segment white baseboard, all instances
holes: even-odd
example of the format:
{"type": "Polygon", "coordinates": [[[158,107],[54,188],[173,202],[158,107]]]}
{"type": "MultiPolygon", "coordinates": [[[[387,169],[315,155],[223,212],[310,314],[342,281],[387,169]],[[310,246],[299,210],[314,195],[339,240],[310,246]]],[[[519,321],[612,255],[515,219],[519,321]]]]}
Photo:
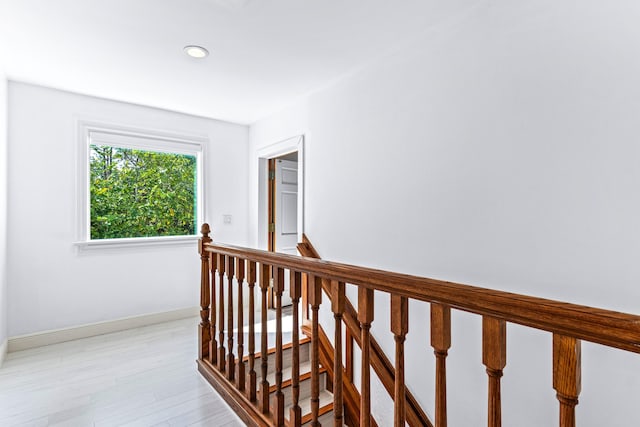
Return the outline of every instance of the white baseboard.
{"type": "MultiPolygon", "coordinates": [[[[145,326],[161,323],[169,321],[198,316],[200,308],[198,306],[170,311],[130,317],[67,328],[13,337],[8,339],[8,352],[14,352],[79,339],[145,326]]],[[[0,352],[0,361],[2,356],[0,352]]]]}
{"type": "Polygon", "coordinates": [[[0,344],[0,368],[2,367],[4,360],[8,351],[8,340],[6,339],[1,343],[0,344]]]}

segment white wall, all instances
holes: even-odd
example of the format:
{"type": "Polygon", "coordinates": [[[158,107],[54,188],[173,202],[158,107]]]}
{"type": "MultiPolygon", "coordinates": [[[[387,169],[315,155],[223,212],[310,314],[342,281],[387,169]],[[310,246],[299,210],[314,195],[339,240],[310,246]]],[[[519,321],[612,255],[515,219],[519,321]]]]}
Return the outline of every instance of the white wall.
{"type": "MultiPolygon", "coordinates": [[[[429,31],[399,51],[274,116],[252,125],[250,132],[250,158],[253,163],[256,149],[299,132],[306,132],[305,231],[324,258],[637,313],[640,276],[640,190],[640,143],[640,55],[640,4],[631,0],[566,2],[485,1],[471,16],[429,31]]],[[[522,426],[554,425],[557,421],[557,404],[551,382],[551,335],[510,325],[508,332],[508,361],[503,382],[503,424],[522,426]]],[[[585,344],[583,355],[583,389],[577,414],[580,426],[622,426],[638,424],[635,398],[640,392],[640,357],[585,344]]],[[[481,426],[486,420],[486,378],[481,361],[481,322],[476,316],[456,312],[453,318],[453,344],[448,362],[450,426],[481,426]]],[[[428,341],[428,306],[412,304],[407,359],[409,384],[429,413],[433,415],[433,358],[428,341]]],[[[373,333],[392,356],[393,342],[388,326],[388,296],[378,295],[373,333]]],[[[384,391],[375,391],[373,410],[381,425],[390,425],[389,402],[384,391]]],[[[250,193],[255,200],[257,177],[250,175],[250,193]]]]}
{"type": "MultiPolygon", "coordinates": [[[[264,229],[266,222],[266,218],[259,218],[258,196],[259,190],[258,171],[259,167],[258,154],[259,149],[303,134],[306,139],[310,137],[307,125],[307,115],[306,102],[302,101],[291,109],[285,110],[268,120],[261,121],[250,127],[249,166],[249,212],[253,213],[249,217],[249,241],[253,247],[267,250],[266,243],[259,244],[266,239],[258,239],[258,229],[264,229]],[[262,220],[263,224],[259,225],[262,220]]],[[[305,151],[309,145],[305,143],[305,151]]],[[[298,161],[305,161],[299,157],[298,161]]]]}
{"type": "Polygon", "coordinates": [[[8,313],[7,290],[7,253],[6,249],[7,237],[7,133],[7,82],[0,68],[0,364],[1,366],[7,346],[8,332],[8,313]]]}
{"type": "Polygon", "coordinates": [[[210,140],[205,168],[207,211],[205,218],[212,226],[214,239],[243,245],[247,243],[247,159],[248,127],[166,111],[83,96],[20,83],[9,82],[9,130],[8,263],[9,337],[144,314],[197,306],[199,302],[199,259],[195,242],[187,246],[80,250],[73,244],[76,239],[76,120],[85,118],[137,128],[161,130],[172,133],[207,136],[210,140]],[[227,226],[222,223],[222,214],[233,214],[233,223],[227,226]]]}

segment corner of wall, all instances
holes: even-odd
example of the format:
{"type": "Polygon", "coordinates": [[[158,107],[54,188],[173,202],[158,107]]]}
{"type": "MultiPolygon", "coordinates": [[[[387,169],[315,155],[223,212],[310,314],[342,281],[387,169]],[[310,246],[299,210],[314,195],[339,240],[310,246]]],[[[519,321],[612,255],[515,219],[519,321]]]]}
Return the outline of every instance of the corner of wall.
{"type": "Polygon", "coordinates": [[[8,352],[8,339],[5,338],[1,343],[0,341],[0,368],[1,368],[8,352]]]}
{"type": "Polygon", "coordinates": [[[8,82],[3,72],[0,66],[0,368],[8,350],[8,313],[7,292],[6,251],[7,240],[6,237],[7,223],[7,168],[8,164],[7,159],[8,129],[8,82]]]}

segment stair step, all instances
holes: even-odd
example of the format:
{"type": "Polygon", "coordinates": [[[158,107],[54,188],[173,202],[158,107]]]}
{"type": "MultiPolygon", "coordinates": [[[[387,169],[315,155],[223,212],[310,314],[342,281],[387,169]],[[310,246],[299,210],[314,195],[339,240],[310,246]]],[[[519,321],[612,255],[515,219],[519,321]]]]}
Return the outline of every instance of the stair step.
{"type": "MultiPolygon", "coordinates": [[[[320,425],[325,426],[333,426],[334,424],[333,414],[333,410],[331,410],[318,418],[320,425]]],[[[342,424],[345,425],[346,427],[346,424],[342,424]]]]}
{"type": "MultiPolygon", "coordinates": [[[[300,362],[300,388],[299,403],[302,415],[302,425],[308,425],[312,422],[311,407],[311,362],[310,358],[311,348],[311,341],[308,337],[300,340],[300,352],[299,356],[300,362]]],[[[282,374],[283,376],[282,389],[285,405],[285,422],[289,425],[290,408],[292,407],[292,394],[291,367],[293,354],[292,343],[283,346],[282,374]]],[[[319,397],[320,401],[319,410],[319,422],[323,425],[333,425],[333,394],[326,389],[327,375],[325,368],[320,367],[319,384],[320,388],[319,397]]],[[[276,389],[275,380],[275,348],[269,348],[268,353],[268,359],[267,380],[270,385],[270,397],[272,408],[276,389]]],[[[256,369],[259,374],[261,364],[260,353],[256,353],[255,357],[256,369]]],[[[248,355],[242,359],[248,366],[248,355]]]]}
{"type": "MultiPolygon", "coordinates": [[[[299,344],[301,348],[301,355],[302,353],[302,347],[310,343],[311,339],[307,337],[300,337],[299,344]]],[[[291,342],[283,343],[283,353],[292,349],[293,344],[291,342]]],[[[273,354],[274,356],[276,352],[276,346],[271,347],[267,350],[267,354],[270,360],[273,354]]],[[[261,358],[261,352],[256,350],[255,355],[255,359],[257,360],[261,358]]],[[[244,361],[248,361],[249,357],[247,354],[243,358],[244,361]]],[[[257,338],[256,347],[260,347],[260,342],[257,338]]],[[[248,347],[248,345],[245,341],[244,347],[245,345],[245,352],[248,347]]],[[[256,336],[258,338],[260,337],[257,334],[256,336]]],[[[308,347],[310,348],[310,344],[308,347]]]]}
{"type": "MultiPolygon", "coordinates": [[[[310,362],[310,358],[311,346],[308,342],[303,345],[300,345],[299,358],[299,363],[301,364],[310,362]]],[[[288,349],[283,351],[283,357],[282,363],[283,369],[292,365],[293,353],[292,347],[288,349]]],[[[268,364],[268,375],[275,373],[276,369],[276,355],[269,355],[268,364]]]]}
{"type": "MultiPolygon", "coordinates": [[[[299,361],[301,365],[310,361],[310,355],[311,349],[310,340],[306,339],[305,338],[304,343],[301,339],[299,351],[299,361]]],[[[267,372],[270,377],[271,378],[275,378],[276,350],[274,349],[269,349],[268,354],[268,363],[267,372]]],[[[291,365],[293,356],[292,345],[283,346],[283,359],[282,363],[283,369],[291,365]]],[[[258,352],[255,356],[255,362],[256,372],[261,372],[261,365],[262,361],[258,352]]],[[[243,360],[248,367],[248,356],[244,356],[243,360]]],[[[303,372],[301,367],[300,373],[303,372]]],[[[271,379],[268,381],[272,383],[271,379]]]]}
{"type": "MultiPolygon", "coordinates": [[[[311,361],[300,362],[299,370],[300,382],[301,382],[311,377],[311,361]]],[[[290,364],[284,367],[282,371],[282,379],[283,383],[282,388],[287,387],[291,384],[292,374],[292,369],[290,364]]],[[[276,372],[272,372],[267,374],[267,380],[270,385],[270,390],[272,393],[275,389],[275,378],[276,372]]],[[[326,373],[326,369],[320,367],[320,374],[326,373]]]]}
{"type": "MultiPolygon", "coordinates": [[[[319,394],[320,404],[319,415],[323,416],[328,413],[331,413],[333,408],[333,394],[326,390],[322,390],[319,394]]],[[[307,397],[303,399],[300,399],[299,404],[301,408],[302,418],[302,425],[312,422],[311,407],[311,397],[307,397]]],[[[285,404],[285,420],[288,424],[291,405],[285,404]]]]}
{"type": "MultiPolygon", "coordinates": [[[[310,398],[311,394],[311,376],[309,375],[300,381],[299,386],[299,402],[305,399],[310,398]]],[[[293,393],[293,389],[290,382],[285,386],[283,382],[282,393],[283,391],[285,405],[292,405],[293,393]]],[[[327,373],[324,371],[320,373],[319,380],[319,389],[321,393],[326,390],[327,373]]],[[[270,391],[273,399],[275,395],[275,386],[271,386],[270,391]]]]}

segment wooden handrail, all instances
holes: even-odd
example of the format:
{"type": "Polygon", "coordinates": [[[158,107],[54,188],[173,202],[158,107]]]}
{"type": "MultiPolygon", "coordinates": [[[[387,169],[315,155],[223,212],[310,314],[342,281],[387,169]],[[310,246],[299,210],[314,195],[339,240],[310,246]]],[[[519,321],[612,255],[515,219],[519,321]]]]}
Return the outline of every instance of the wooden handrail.
{"type": "Polygon", "coordinates": [[[205,250],[229,256],[240,256],[253,261],[303,272],[325,279],[339,281],[408,298],[447,305],[456,309],[511,322],[565,336],[571,337],[633,352],[640,353],[640,316],[636,315],[495,290],[445,281],[391,272],[346,264],[215,243],[204,244],[205,250]]]}
{"type": "MultiPolygon", "coordinates": [[[[394,389],[395,383],[395,370],[392,364],[374,337],[370,337],[371,357],[371,365],[388,393],[393,399],[395,391],[394,389]]],[[[415,398],[409,390],[405,388],[405,398],[407,406],[407,420],[410,426],[423,426],[432,427],[432,423],[424,412],[415,398]]],[[[345,305],[342,319],[356,344],[361,348],[361,331],[357,316],[357,311],[348,299],[345,299],[345,305]]],[[[298,250],[302,256],[318,259],[320,259],[319,254],[306,235],[303,235],[302,241],[298,246],[298,250]]],[[[331,297],[330,284],[329,280],[323,280],[323,288],[326,294],[331,297]]],[[[347,355],[352,354],[351,351],[347,351],[347,355]]]]}
{"type": "Polygon", "coordinates": [[[640,316],[473,286],[321,260],[306,236],[298,248],[304,256],[300,257],[214,243],[209,238],[209,227],[205,225],[198,247],[201,264],[198,369],[249,425],[297,426],[310,420],[314,425],[333,407],[334,425],[376,426],[371,414],[370,369],[374,370],[394,400],[394,426],[431,426],[430,422],[406,387],[404,380],[404,344],[409,328],[409,299],[428,302],[431,310],[431,342],[436,358],[436,392],[435,427],[447,427],[446,376],[446,359],[451,343],[451,309],[457,309],[482,316],[482,362],[486,367],[488,390],[488,427],[501,427],[501,378],[507,362],[507,322],[514,323],[551,332],[553,339],[553,384],[559,404],[561,427],[576,427],[575,409],[581,390],[581,340],[588,341],[640,354],[640,316]],[[302,297],[303,331],[311,338],[310,379],[309,411],[303,417],[299,401],[300,374],[300,343],[297,333],[293,336],[291,376],[292,396],[285,397],[283,386],[282,298],[285,273],[290,277],[294,316],[298,318],[298,305],[302,297]],[[369,332],[375,317],[374,292],[390,293],[391,309],[390,329],[395,341],[395,369],[369,332]],[[276,317],[276,346],[270,362],[267,344],[267,290],[273,284],[275,289],[276,317]],[[335,349],[323,331],[318,317],[323,293],[329,296],[335,324],[335,349]],[[234,307],[235,289],[242,287],[246,277],[249,293],[249,355],[244,359],[244,331],[243,302],[234,307]],[[355,342],[361,347],[360,394],[353,384],[353,360],[348,356],[355,342]],[[259,337],[254,335],[254,311],[259,311],[253,295],[257,283],[261,291],[261,332],[259,337]],[[327,390],[334,392],[333,405],[320,404],[327,401],[326,392],[320,393],[320,378],[323,371],[328,373],[327,390]],[[345,285],[358,286],[358,306],[357,311],[345,296],[345,285]],[[255,341],[260,338],[260,384],[255,369],[255,341]],[[342,323],[346,326],[346,365],[342,365],[342,323]],[[237,358],[234,353],[234,313],[238,313],[237,358]],[[245,378],[245,363],[248,363],[249,375],[245,378]],[[259,267],[259,281],[255,277],[259,267]]]}

